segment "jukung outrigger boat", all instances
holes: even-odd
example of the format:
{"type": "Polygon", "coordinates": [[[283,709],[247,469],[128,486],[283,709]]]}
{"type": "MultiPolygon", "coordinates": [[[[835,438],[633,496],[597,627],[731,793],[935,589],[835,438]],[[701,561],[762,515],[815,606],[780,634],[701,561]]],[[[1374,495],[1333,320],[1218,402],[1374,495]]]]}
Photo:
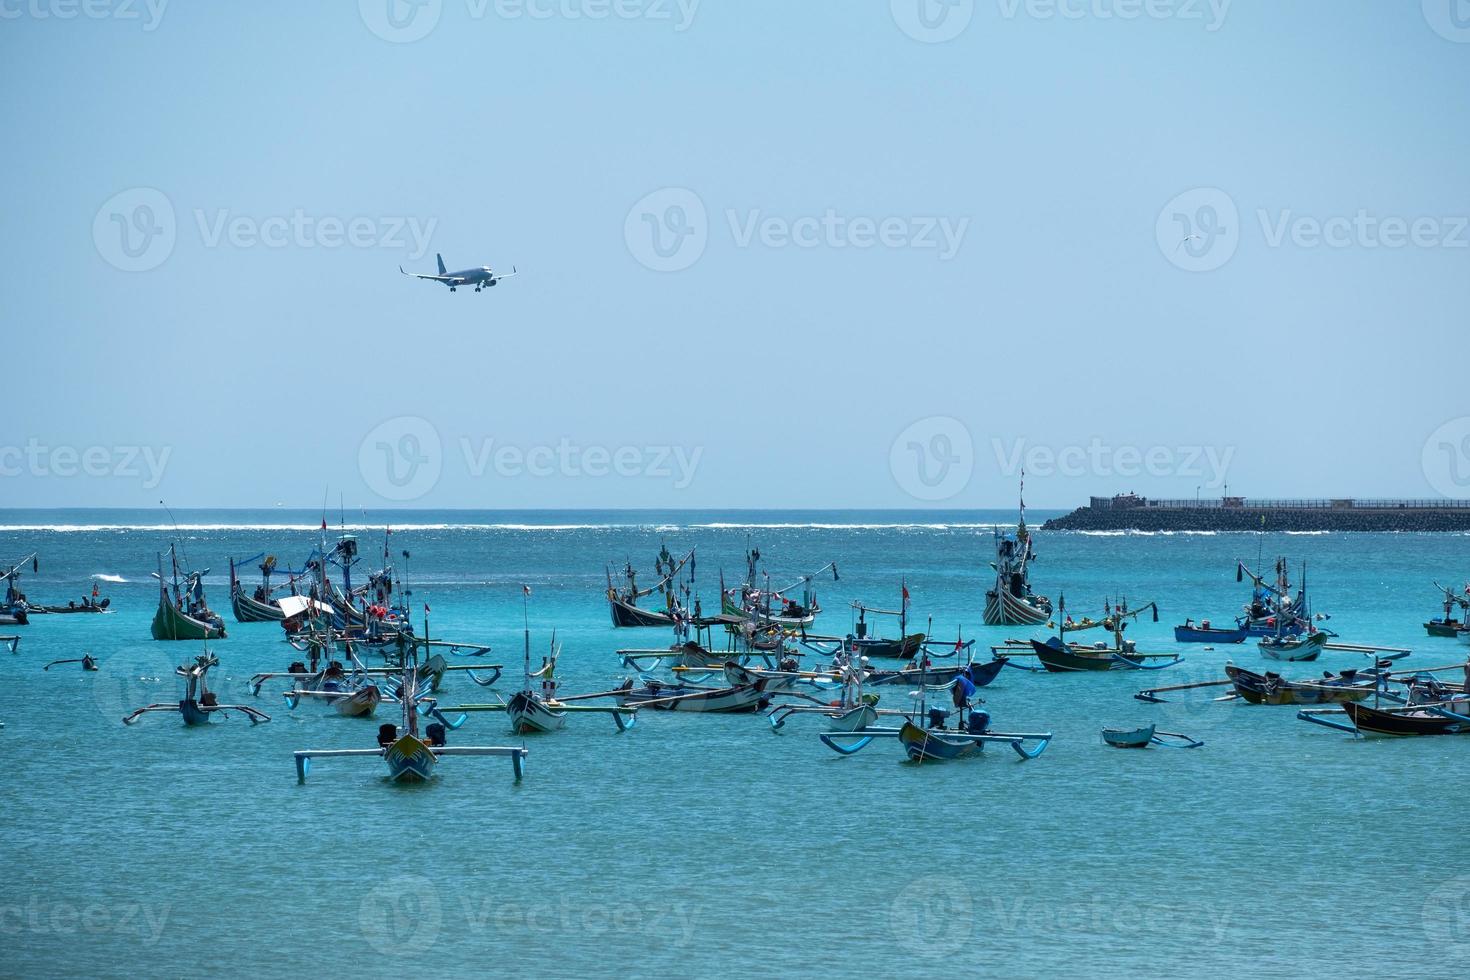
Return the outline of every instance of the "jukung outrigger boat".
{"type": "MultiPolygon", "coordinates": [[[[1450,589],[1435,582],[1436,587],[1442,595],[1443,603],[1443,615],[1441,619],[1432,619],[1424,624],[1429,636],[1453,638],[1463,636],[1470,632],[1470,600],[1450,589]],[[1456,608],[1461,609],[1461,618],[1457,620],[1453,615],[1456,608]]],[[[1470,584],[1466,585],[1465,596],[1470,596],[1470,584]]]]}
{"type": "Polygon", "coordinates": [[[664,545],[655,560],[655,570],[661,578],[650,588],[640,590],[637,585],[637,573],[630,561],[625,563],[623,575],[627,584],[621,588],[614,586],[610,568],[606,570],[607,576],[606,595],[614,627],[625,628],[672,626],[677,616],[685,611],[680,602],[679,577],[687,565],[692,578],[695,568],[695,553],[693,549],[677,561],[664,545]],[[638,600],[655,594],[661,595],[664,600],[664,610],[638,607],[638,600]]]}
{"type": "Polygon", "coordinates": [[[759,548],[748,548],[746,554],[747,574],[740,586],[727,589],[721,573],[722,616],[726,619],[728,631],[737,632],[745,621],[752,620],[759,624],[791,630],[804,630],[811,626],[821,610],[813,584],[815,577],[831,570],[834,581],[840,579],[836,563],[831,562],[782,589],[771,589],[769,573],[764,573],[765,589],[758,588],[760,553],[759,548]],[[791,599],[788,594],[798,586],[803,588],[801,602],[791,599]]]}
{"type": "Polygon", "coordinates": [[[877,739],[897,739],[909,759],[918,763],[959,759],[980,755],[987,744],[1006,744],[1023,760],[1034,759],[1043,753],[1052,738],[1052,733],[1006,733],[991,731],[989,712],[973,709],[970,701],[975,689],[961,677],[949,690],[957,723],[953,728],[946,726],[952,712],[944,708],[927,706],[927,687],[920,687],[916,693],[915,710],[904,714],[904,722],[898,727],[868,727],[845,731],[820,732],[819,739],[839,755],[848,756],[857,753],[877,739]]]}
{"type": "Polygon", "coordinates": [[[219,704],[216,695],[208,689],[206,677],[208,670],[217,665],[219,660],[207,650],[203,655],[196,657],[192,663],[179,666],[174,672],[185,679],[186,689],[184,697],[179,702],[155,703],[133,711],[122,719],[125,725],[130,725],[144,714],[152,712],[180,712],[185,725],[191,726],[208,724],[213,715],[236,711],[242,713],[254,724],[270,721],[270,717],[257,709],[242,705],[219,704]]]}
{"type": "Polygon", "coordinates": [[[1105,744],[1118,748],[1146,748],[1152,745],[1180,748],[1196,748],[1204,746],[1204,742],[1183,734],[1159,731],[1153,724],[1139,729],[1127,729],[1105,728],[1101,734],[1105,744]]]}
{"type": "Polygon", "coordinates": [[[411,656],[399,673],[402,726],[386,724],[379,726],[377,749],[300,750],[294,753],[299,782],[305,782],[313,758],[338,757],[378,757],[387,765],[389,781],[397,783],[425,783],[434,776],[439,758],[446,756],[493,756],[510,757],[517,782],[522,776],[524,759],[529,751],[524,747],[474,746],[449,747],[446,743],[446,725],[439,721],[427,725],[423,734],[419,732],[418,720],[421,704],[430,710],[433,701],[423,695],[416,656],[411,656]]]}
{"type": "Polygon", "coordinates": [[[1385,677],[1376,691],[1373,704],[1363,701],[1346,703],[1334,708],[1305,708],[1298,712],[1298,719],[1358,736],[1368,735],[1398,737],[1431,735],[1470,734],[1470,695],[1465,694],[1465,685],[1447,685],[1435,680],[1430,672],[1421,672],[1408,679],[1405,696],[1398,696],[1385,690],[1389,678],[1385,677]]]}
{"type": "Polygon", "coordinates": [[[1041,625],[1051,617],[1053,607],[1049,598],[1034,593],[1029,580],[1029,565],[1035,558],[1032,536],[1025,522],[1024,483],[1023,477],[1019,520],[1014,536],[997,528],[993,531],[996,557],[991,566],[996,574],[995,582],[986,594],[982,621],[988,626],[1041,625]]]}
{"type": "Polygon", "coordinates": [[[158,571],[153,573],[160,583],[160,604],[150,627],[154,640],[202,640],[222,638],[226,635],[223,619],[208,609],[201,579],[209,570],[185,572],[181,580],[176,545],[169,546],[171,579],[166,579],[163,573],[162,554],[158,555],[158,571]]]}
{"type": "Polygon", "coordinates": [[[1289,636],[1300,635],[1311,620],[1305,585],[1305,574],[1294,598],[1289,580],[1287,559],[1281,557],[1276,560],[1274,582],[1246,567],[1243,561],[1237,560],[1236,580],[1241,583],[1248,577],[1252,583],[1251,599],[1243,608],[1233,627],[1214,626],[1207,618],[1196,624],[1192,618],[1174,629],[1176,643],[1240,643],[1252,637],[1275,636],[1278,631],[1289,636]],[[1279,621],[1281,611],[1286,613],[1285,621],[1279,621]]]}
{"type": "MultiPolygon", "coordinates": [[[[1066,642],[1065,636],[1069,629],[1065,613],[1065,602],[1063,596],[1059,601],[1058,634],[1044,641],[1030,640],[1029,645],[1041,666],[1035,667],[1011,660],[1011,666],[1026,670],[1056,672],[1102,671],[1123,669],[1136,670],[1156,670],[1174,666],[1183,660],[1178,654],[1160,654],[1140,653],[1133,642],[1124,638],[1124,632],[1131,621],[1144,612],[1151,612],[1156,623],[1158,618],[1157,604],[1152,602],[1130,611],[1126,599],[1121,599],[1115,607],[1109,602],[1104,619],[1113,634],[1113,646],[1101,643],[1091,646],[1066,642]]],[[[992,648],[1003,651],[1010,647],[992,648]]]]}
{"type": "MultiPolygon", "coordinates": [[[[250,558],[229,560],[232,612],[239,623],[282,621],[286,616],[273,594],[280,586],[272,587],[271,578],[276,572],[277,560],[275,556],[262,553],[250,558]],[[238,568],[255,561],[260,561],[261,583],[249,595],[237,574],[238,568]]],[[[306,573],[285,570],[291,595],[297,595],[296,578],[306,573]]]]}

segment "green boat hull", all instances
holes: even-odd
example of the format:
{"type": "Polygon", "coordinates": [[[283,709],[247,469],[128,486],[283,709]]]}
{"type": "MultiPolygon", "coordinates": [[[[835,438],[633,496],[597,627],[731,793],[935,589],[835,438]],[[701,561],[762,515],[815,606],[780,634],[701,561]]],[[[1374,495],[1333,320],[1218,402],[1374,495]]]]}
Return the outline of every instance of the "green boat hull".
{"type": "Polygon", "coordinates": [[[225,636],[224,630],[189,616],[176,608],[165,599],[161,599],[151,627],[152,636],[156,640],[193,640],[216,639],[225,636]]]}

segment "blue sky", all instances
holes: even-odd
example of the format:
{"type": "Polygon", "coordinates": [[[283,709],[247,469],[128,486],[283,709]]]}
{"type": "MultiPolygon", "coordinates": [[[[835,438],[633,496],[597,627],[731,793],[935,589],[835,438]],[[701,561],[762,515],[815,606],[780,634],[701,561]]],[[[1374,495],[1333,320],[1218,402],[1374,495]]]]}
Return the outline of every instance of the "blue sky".
{"type": "Polygon", "coordinates": [[[0,495],[6,505],[314,506],[325,492],[356,507],[984,507],[1010,504],[1023,465],[1032,506],[1066,506],[1103,492],[1273,496],[1470,496],[1470,408],[1464,397],[1466,310],[1470,294],[1470,5],[1178,0],[897,0],[864,4],[646,0],[400,0],[232,5],[99,0],[83,14],[66,0],[4,0],[0,20],[6,197],[0,241],[7,400],[0,440],[0,495]],[[431,273],[437,251],[453,269],[484,263],[520,274],[480,295],[398,276],[397,267],[431,273]]]}

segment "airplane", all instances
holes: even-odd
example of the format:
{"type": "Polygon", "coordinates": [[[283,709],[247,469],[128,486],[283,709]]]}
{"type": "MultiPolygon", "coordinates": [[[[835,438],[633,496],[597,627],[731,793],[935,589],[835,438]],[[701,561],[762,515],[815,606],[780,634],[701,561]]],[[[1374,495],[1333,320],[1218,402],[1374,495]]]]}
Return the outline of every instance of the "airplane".
{"type": "Polygon", "coordinates": [[[461,285],[475,284],[475,291],[481,291],[482,287],[493,287],[499,281],[517,274],[515,266],[511,274],[495,274],[489,266],[452,272],[447,271],[441,254],[436,253],[438,275],[428,275],[407,273],[400,264],[400,273],[422,279],[440,282],[448,286],[452,293],[461,285]]]}

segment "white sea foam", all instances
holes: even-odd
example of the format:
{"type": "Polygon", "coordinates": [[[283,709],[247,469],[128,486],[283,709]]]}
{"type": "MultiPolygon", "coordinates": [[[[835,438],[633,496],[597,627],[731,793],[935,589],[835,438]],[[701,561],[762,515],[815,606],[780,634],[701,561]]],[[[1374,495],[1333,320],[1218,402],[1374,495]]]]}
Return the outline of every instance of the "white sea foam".
{"type": "Polygon", "coordinates": [[[127,583],[129,581],[122,576],[118,575],[102,573],[97,573],[91,576],[91,578],[98,581],[119,584],[127,583]]]}

